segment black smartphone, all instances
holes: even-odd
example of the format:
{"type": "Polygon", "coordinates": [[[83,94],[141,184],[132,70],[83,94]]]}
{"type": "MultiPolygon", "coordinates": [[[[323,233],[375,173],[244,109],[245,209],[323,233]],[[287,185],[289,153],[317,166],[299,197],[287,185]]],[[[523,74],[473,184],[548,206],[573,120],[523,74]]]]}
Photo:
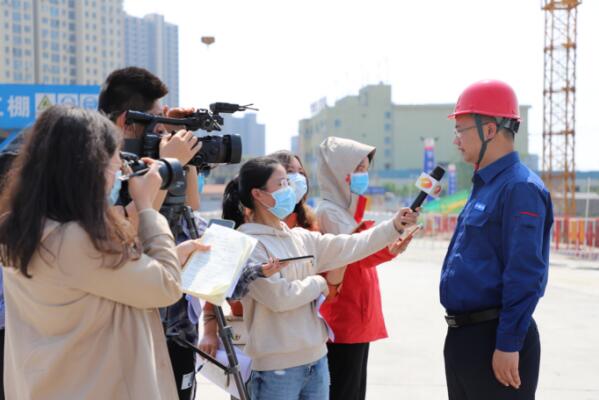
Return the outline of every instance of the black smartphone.
{"type": "Polygon", "coordinates": [[[312,255],[308,255],[304,256],[292,257],[289,258],[279,259],[279,262],[287,262],[300,260],[314,258],[314,256],[312,255]]]}
{"type": "Polygon", "coordinates": [[[229,228],[234,229],[235,225],[235,223],[233,220],[223,219],[210,219],[208,223],[208,227],[209,227],[213,224],[215,224],[223,226],[229,228]]]}

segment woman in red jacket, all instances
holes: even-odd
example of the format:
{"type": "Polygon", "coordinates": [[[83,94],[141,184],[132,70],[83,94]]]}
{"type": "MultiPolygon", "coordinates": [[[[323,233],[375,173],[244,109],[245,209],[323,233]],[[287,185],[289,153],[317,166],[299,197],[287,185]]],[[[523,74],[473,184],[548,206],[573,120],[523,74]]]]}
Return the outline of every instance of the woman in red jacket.
{"type": "MultiPolygon", "coordinates": [[[[382,312],[381,298],[376,268],[379,264],[389,261],[405,250],[411,239],[403,242],[399,241],[366,258],[342,268],[326,273],[330,291],[328,299],[321,308],[321,313],[332,329],[335,335],[334,342],[328,344],[328,359],[331,378],[330,400],[365,400],[367,363],[370,342],[388,337],[382,312]]],[[[318,177],[322,200],[316,212],[319,225],[322,233],[347,234],[368,229],[374,225],[374,221],[364,221],[363,217],[367,202],[367,198],[363,196],[368,186],[368,169],[375,153],[375,148],[352,140],[330,137],[321,143],[318,154],[318,177]]]]}

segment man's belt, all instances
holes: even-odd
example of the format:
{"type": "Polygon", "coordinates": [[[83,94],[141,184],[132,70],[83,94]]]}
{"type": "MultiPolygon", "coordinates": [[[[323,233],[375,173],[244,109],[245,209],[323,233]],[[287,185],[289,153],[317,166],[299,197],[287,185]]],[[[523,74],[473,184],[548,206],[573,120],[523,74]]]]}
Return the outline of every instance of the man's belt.
{"type": "Polygon", "coordinates": [[[445,319],[447,323],[450,328],[456,328],[460,327],[489,321],[493,320],[498,319],[501,311],[500,307],[476,312],[468,313],[452,315],[446,315],[445,319]]]}

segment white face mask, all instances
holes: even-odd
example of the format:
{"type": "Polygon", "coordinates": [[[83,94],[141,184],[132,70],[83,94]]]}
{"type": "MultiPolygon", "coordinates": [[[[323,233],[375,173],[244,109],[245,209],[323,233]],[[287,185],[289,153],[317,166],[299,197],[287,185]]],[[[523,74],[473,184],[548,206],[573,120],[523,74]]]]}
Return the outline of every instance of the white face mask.
{"type": "Polygon", "coordinates": [[[306,177],[299,173],[288,173],[288,177],[291,187],[294,189],[296,197],[296,204],[300,202],[307,192],[308,190],[307,181],[306,177]]]}

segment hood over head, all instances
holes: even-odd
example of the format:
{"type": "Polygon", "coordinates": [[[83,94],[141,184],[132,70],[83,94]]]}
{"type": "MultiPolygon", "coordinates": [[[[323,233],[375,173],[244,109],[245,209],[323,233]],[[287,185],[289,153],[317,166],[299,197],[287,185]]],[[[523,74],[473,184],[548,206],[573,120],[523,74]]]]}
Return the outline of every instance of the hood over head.
{"type": "Polygon", "coordinates": [[[317,154],[318,166],[317,174],[321,196],[325,200],[330,201],[345,209],[351,210],[355,209],[358,196],[350,192],[350,186],[346,180],[347,175],[352,173],[362,160],[370,154],[374,155],[376,148],[350,139],[335,137],[329,137],[320,144],[317,154]]]}

